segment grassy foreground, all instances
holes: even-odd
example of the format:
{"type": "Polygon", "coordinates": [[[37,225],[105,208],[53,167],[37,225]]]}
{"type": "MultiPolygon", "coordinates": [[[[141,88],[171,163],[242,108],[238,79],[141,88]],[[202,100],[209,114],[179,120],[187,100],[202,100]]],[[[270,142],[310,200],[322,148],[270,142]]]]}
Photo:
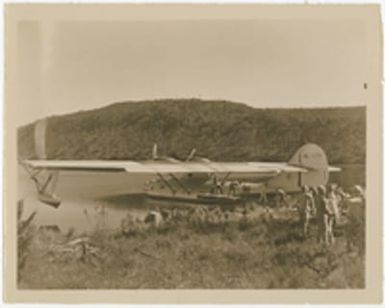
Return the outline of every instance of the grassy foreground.
{"type": "Polygon", "coordinates": [[[236,288],[266,289],[273,288],[365,288],[363,245],[359,245],[351,252],[346,251],[346,230],[342,227],[336,230],[336,243],[331,246],[319,245],[315,239],[315,225],[311,226],[309,239],[303,239],[295,217],[284,219],[249,218],[245,216],[238,220],[214,221],[203,221],[180,220],[167,222],[158,227],[140,228],[127,231],[120,228],[113,230],[95,230],[81,237],[72,232],[65,235],[59,233],[43,231],[37,232],[32,223],[23,231],[28,235],[24,241],[19,241],[19,260],[22,256],[23,263],[19,265],[19,288],[26,289],[127,289],[236,288]]]}

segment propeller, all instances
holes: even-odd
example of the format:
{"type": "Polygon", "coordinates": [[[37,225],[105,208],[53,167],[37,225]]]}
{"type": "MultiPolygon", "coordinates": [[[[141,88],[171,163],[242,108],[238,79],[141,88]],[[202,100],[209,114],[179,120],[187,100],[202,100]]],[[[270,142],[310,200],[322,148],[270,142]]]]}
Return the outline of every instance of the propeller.
{"type": "Polygon", "coordinates": [[[152,153],[152,160],[156,161],[160,161],[162,160],[170,162],[177,162],[180,161],[172,157],[164,156],[158,156],[158,148],[156,142],[153,146],[152,153]]]}
{"type": "MultiPolygon", "coordinates": [[[[180,160],[175,158],[171,156],[158,156],[158,148],[156,142],[153,146],[152,151],[152,160],[166,160],[172,162],[179,162],[180,160]]],[[[194,160],[196,160],[204,162],[210,162],[208,159],[200,157],[197,157],[195,156],[196,152],[196,148],[192,148],[192,149],[184,161],[187,162],[194,160]]]]}

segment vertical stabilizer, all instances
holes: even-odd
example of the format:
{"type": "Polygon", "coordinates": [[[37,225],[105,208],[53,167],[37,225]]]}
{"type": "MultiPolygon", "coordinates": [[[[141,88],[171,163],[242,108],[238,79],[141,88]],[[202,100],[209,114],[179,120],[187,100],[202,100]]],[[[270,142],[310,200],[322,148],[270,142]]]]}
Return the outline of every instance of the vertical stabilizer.
{"type": "Polygon", "coordinates": [[[309,143],[299,148],[297,151],[289,161],[289,164],[298,166],[314,170],[322,170],[328,168],[328,162],[327,157],[325,153],[322,148],[315,144],[309,143]]]}
{"type": "Polygon", "coordinates": [[[300,148],[297,151],[289,161],[288,164],[302,167],[308,169],[308,172],[299,174],[299,179],[298,186],[306,185],[309,186],[316,186],[323,185],[327,184],[329,177],[328,162],[327,157],[325,153],[322,148],[315,144],[310,143],[304,145],[300,148]]]}

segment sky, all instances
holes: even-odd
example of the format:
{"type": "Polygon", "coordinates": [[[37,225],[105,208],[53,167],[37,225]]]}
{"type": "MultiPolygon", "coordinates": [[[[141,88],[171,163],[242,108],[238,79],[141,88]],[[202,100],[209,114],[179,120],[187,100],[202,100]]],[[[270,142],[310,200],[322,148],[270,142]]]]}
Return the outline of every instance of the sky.
{"type": "Polygon", "coordinates": [[[167,98],[186,98],[219,99],[241,102],[256,107],[316,107],[366,105],[364,83],[369,75],[365,40],[366,36],[364,24],[358,20],[350,19],[319,20],[313,19],[292,20],[288,19],[240,20],[215,20],[74,21],[55,21],[51,22],[23,21],[18,23],[18,74],[19,88],[18,109],[28,111],[20,113],[18,123],[22,125],[46,116],[102,107],[115,102],[167,98]]]}

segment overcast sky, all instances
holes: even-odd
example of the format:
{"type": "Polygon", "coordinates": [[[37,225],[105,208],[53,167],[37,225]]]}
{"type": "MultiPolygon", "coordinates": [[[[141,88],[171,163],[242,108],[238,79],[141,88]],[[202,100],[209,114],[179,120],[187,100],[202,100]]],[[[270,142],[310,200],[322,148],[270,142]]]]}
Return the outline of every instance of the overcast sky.
{"type": "Polygon", "coordinates": [[[59,22],[41,23],[32,21],[19,23],[18,32],[19,82],[19,109],[29,111],[20,113],[19,123],[24,124],[45,116],[101,107],[119,101],[164,98],[182,98],[221,99],[242,102],[255,107],[297,107],[366,105],[364,84],[368,75],[364,25],[356,20],[335,20],[331,21],[303,20],[282,20],[239,20],[143,21],[59,22]]]}

